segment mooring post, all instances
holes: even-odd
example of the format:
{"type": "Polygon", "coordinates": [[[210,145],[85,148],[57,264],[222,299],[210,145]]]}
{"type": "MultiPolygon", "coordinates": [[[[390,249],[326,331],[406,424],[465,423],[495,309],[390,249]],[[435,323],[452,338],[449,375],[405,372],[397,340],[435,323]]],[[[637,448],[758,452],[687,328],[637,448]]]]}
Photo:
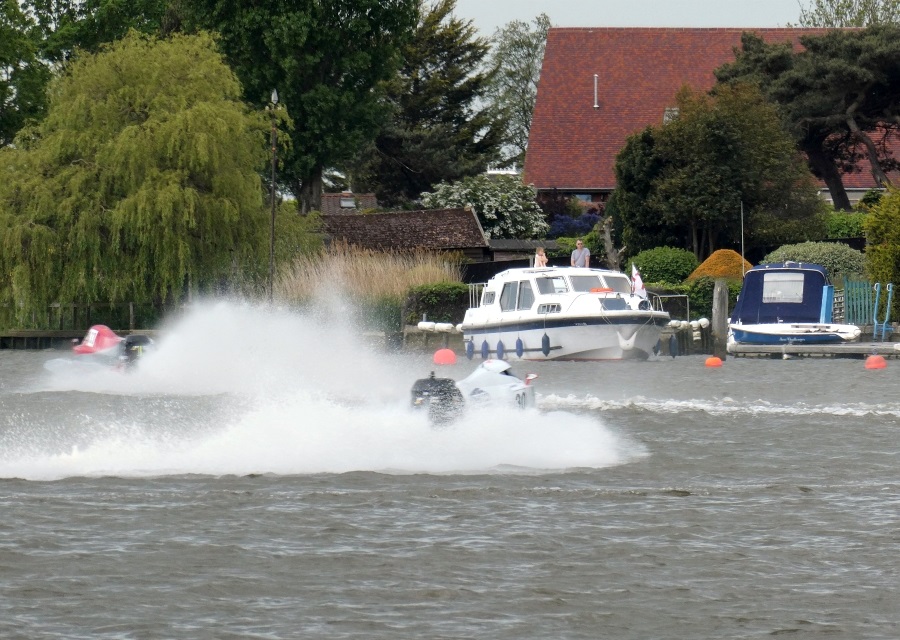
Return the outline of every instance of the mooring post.
{"type": "Polygon", "coordinates": [[[715,280],[714,286],[712,312],[712,321],[713,355],[725,361],[727,353],[728,311],[728,286],[725,279],[721,278],[715,280]]]}

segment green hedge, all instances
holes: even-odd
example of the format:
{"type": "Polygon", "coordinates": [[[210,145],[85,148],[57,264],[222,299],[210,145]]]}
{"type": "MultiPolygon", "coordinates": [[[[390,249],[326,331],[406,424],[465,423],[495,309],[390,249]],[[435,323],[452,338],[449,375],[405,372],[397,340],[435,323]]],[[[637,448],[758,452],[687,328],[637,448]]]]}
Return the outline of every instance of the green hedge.
{"type": "Polygon", "coordinates": [[[438,322],[446,322],[457,324],[461,322],[469,304],[469,286],[463,283],[448,283],[427,284],[413,288],[408,292],[404,306],[404,317],[406,324],[416,324],[421,320],[425,313],[429,321],[438,322]]]}
{"type": "MultiPolygon", "coordinates": [[[[667,247],[658,247],[653,249],[643,251],[639,253],[631,260],[639,270],[642,278],[645,282],[680,283],[698,267],[699,263],[693,252],[682,249],[667,247]]],[[[630,269],[625,269],[626,273],[630,273],[630,269]]]]}

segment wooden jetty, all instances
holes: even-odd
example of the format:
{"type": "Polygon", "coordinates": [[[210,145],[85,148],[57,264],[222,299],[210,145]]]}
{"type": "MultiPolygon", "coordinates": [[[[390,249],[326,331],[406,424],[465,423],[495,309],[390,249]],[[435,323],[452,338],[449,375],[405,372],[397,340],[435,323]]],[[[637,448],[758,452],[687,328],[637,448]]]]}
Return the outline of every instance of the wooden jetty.
{"type": "Polygon", "coordinates": [[[877,354],[887,358],[895,358],[900,357],[900,342],[883,341],[885,342],[853,342],[836,344],[818,345],[790,344],[774,345],[728,344],[728,354],[737,357],[767,357],[771,358],[786,357],[827,357],[864,358],[868,356],[877,354]]]}
{"type": "MultiPolygon", "coordinates": [[[[78,342],[84,338],[86,330],[0,330],[0,350],[5,349],[34,350],[53,349],[64,350],[71,349],[74,342],[78,342]]],[[[124,337],[130,334],[137,334],[154,335],[156,331],[142,330],[133,331],[127,330],[114,330],[116,334],[124,337]]]]}

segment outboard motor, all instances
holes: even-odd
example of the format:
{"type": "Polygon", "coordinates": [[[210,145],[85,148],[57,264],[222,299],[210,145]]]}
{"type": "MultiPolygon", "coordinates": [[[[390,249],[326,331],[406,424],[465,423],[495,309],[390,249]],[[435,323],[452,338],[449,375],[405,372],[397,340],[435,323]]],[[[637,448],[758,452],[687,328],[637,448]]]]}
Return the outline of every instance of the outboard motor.
{"type": "Polygon", "coordinates": [[[411,391],[411,401],[413,408],[420,410],[424,409],[428,411],[429,420],[435,425],[445,425],[461,415],[464,407],[464,399],[454,380],[447,378],[436,378],[433,371],[428,378],[416,380],[411,391]]]}
{"type": "Polygon", "coordinates": [[[125,337],[121,344],[120,360],[126,369],[131,368],[144,353],[147,348],[151,347],[153,343],[152,339],[145,335],[139,335],[133,334],[125,337]]]}

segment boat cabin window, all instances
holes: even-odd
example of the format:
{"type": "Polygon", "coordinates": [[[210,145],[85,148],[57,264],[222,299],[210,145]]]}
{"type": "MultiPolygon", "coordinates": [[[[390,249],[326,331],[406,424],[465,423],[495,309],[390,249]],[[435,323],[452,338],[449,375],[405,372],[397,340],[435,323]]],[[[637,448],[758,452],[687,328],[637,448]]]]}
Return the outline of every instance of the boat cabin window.
{"type": "Polygon", "coordinates": [[[569,277],[574,291],[579,292],[589,292],[593,289],[598,288],[605,288],[598,275],[578,275],[569,277]]]}
{"type": "Polygon", "coordinates": [[[631,294],[631,282],[629,278],[625,276],[620,276],[606,275],[603,277],[607,287],[618,293],[627,294],[631,294]]]}
{"type": "Polygon", "coordinates": [[[495,299],[495,292],[484,290],[482,297],[481,306],[487,306],[493,304],[495,299]]]}
{"type": "Polygon", "coordinates": [[[508,282],[503,287],[500,298],[501,311],[510,311],[518,309],[523,310],[530,309],[533,305],[535,300],[530,281],[508,282]]]}
{"type": "Polygon", "coordinates": [[[628,310],[627,304],[625,300],[617,296],[613,297],[600,298],[601,305],[605,309],[603,310],[614,311],[628,310]]]}
{"type": "Polygon", "coordinates": [[[561,313],[561,305],[557,303],[551,303],[547,304],[539,304],[537,312],[538,314],[561,313]]]}
{"type": "Polygon", "coordinates": [[[502,311],[508,311],[515,310],[518,287],[518,282],[510,282],[505,284],[501,292],[500,299],[500,306],[502,311]]]}
{"type": "Polygon", "coordinates": [[[539,293],[544,294],[558,294],[568,292],[564,278],[560,276],[554,277],[539,277],[535,279],[539,293]]]}
{"type": "Polygon", "coordinates": [[[519,295],[517,308],[520,310],[529,310],[533,305],[535,300],[531,285],[529,281],[521,281],[519,284],[519,295]]]}
{"type": "Polygon", "coordinates": [[[772,272],[770,273],[763,273],[763,295],[762,299],[763,303],[803,303],[803,291],[804,277],[803,273],[784,273],[772,272]]]}

